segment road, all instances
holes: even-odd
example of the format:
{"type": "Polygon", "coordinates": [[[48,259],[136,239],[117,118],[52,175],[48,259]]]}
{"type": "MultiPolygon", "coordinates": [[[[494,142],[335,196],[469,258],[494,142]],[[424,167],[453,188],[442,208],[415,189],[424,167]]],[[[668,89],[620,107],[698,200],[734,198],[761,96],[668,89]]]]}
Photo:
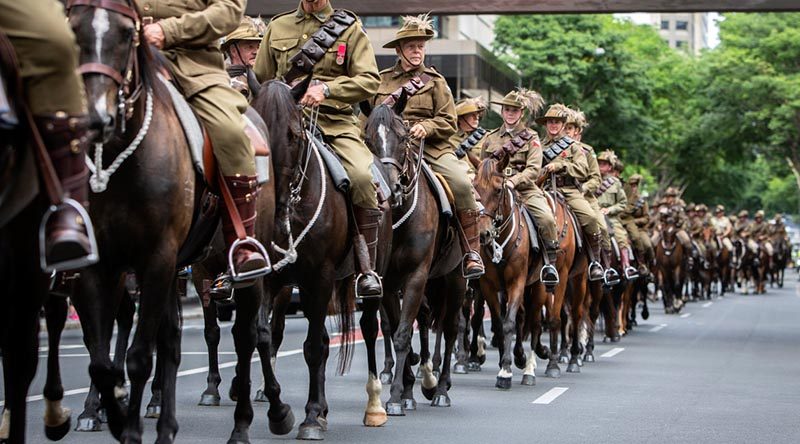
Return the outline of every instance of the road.
{"type": "MultiPolygon", "coordinates": [[[[450,408],[429,407],[416,387],[418,410],[405,417],[393,417],[385,427],[371,430],[360,425],[365,405],[366,364],[363,346],[358,346],[350,374],[337,377],[331,367],[328,371],[329,430],[325,440],[330,443],[373,442],[455,443],[510,442],[637,442],[656,443],[695,442],[743,442],[800,443],[800,356],[797,341],[800,336],[800,291],[795,273],[790,272],[785,289],[770,289],[766,296],[729,295],[711,302],[689,303],[680,316],[665,315],[659,304],[651,304],[651,316],[617,344],[597,343],[597,363],[587,363],[580,374],[565,374],[557,380],[544,377],[544,362],[539,362],[536,387],[520,386],[521,372],[515,369],[513,390],[503,393],[494,388],[497,351],[489,348],[489,359],[482,372],[454,376],[450,408]]],[[[179,429],[177,443],[217,443],[226,441],[232,427],[233,403],[224,397],[222,407],[200,407],[196,405],[204,386],[206,361],[201,319],[189,320],[184,327],[183,353],[177,398],[179,429]]],[[[290,352],[277,362],[285,402],[290,403],[299,422],[305,404],[307,372],[300,350],[306,322],[300,317],[289,320],[283,350],[290,352]]],[[[73,410],[73,422],[82,408],[88,361],[78,330],[65,332],[61,359],[67,396],[64,403],[73,410]]],[[[284,437],[272,437],[267,430],[266,405],[256,403],[256,415],[250,435],[253,442],[292,441],[296,432],[284,437]]],[[[222,392],[227,393],[235,361],[229,323],[223,325],[222,357],[224,363],[222,392]]],[[[41,422],[42,400],[29,402],[28,442],[45,442],[41,422]]],[[[63,443],[106,443],[112,440],[105,428],[101,433],[69,433],[63,443]]],[[[42,393],[44,356],[30,395],[42,393]]],[[[154,441],[155,420],[145,420],[145,442],[154,441]]],[[[389,399],[385,388],[382,400],[389,399]]]]}

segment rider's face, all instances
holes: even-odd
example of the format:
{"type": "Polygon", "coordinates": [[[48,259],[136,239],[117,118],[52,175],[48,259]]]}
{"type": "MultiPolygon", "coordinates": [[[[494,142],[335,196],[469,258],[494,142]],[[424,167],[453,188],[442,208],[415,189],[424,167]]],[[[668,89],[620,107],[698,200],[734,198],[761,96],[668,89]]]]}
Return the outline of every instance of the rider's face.
{"type": "Polygon", "coordinates": [[[508,106],[503,106],[501,113],[504,121],[506,125],[511,126],[516,125],[519,121],[522,115],[522,109],[508,106]]]}
{"type": "Polygon", "coordinates": [[[550,136],[557,136],[563,131],[564,127],[564,122],[559,119],[546,119],[546,125],[547,131],[550,136]]]}
{"type": "Polygon", "coordinates": [[[464,131],[472,131],[478,128],[479,121],[479,117],[478,113],[470,113],[459,117],[459,128],[464,131]]]}
{"type": "Polygon", "coordinates": [[[605,175],[610,173],[612,169],[612,167],[610,163],[606,161],[598,161],[599,171],[600,169],[601,174],[605,175]]]}
{"type": "Polygon", "coordinates": [[[425,58],[425,52],[426,40],[422,39],[410,39],[402,41],[397,49],[398,53],[402,55],[405,62],[415,67],[420,66],[425,58]]]}
{"type": "Polygon", "coordinates": [[[580,131],[579,127],[573,124],[567,124],[565,127],[565,132],[567,136],[573,139],[578,139],[580,136],[580,131]]]}

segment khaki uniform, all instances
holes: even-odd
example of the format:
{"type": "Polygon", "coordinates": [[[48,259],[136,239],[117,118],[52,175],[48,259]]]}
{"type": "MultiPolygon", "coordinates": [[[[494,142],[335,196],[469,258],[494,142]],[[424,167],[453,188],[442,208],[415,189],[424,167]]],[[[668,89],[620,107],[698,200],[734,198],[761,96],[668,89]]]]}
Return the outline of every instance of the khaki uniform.
{"type": "Polygon", "coordinates": [[[458,211],[478,209],[468,176],[467,166],[456,157],[451,139],[456,132],[456,116],[454,100],[444,77],[432,68],[428,68],[423,65],[412,71],[404,72],[399,62],[393,67],[380,72],[381,83],[376,96],[372,101],[373,107],[381,104],[385,99],[412,79],[425,73],[433,78],[414,95],[408,98],[408,102],[401,116],[409,128],[418,123],[425,128],[427,135],[425,139],[424,158],[435,172],[442,175],[451,189],[458,211]]]}
{"type": "Polygon", "coordinates": [[[733,252],[733,245],[730,239],[730,235],[725,233],[733,233],[733,227],[730,221],[726,216],[719,217],[714,216],[710,220],[713,227],[716,235],[721,241],[725,248],[732,252],[733,252]]]}
{"type": "Polygon", "coordinates": [[[761,242],[770,256],[773,254],[773,246],[769,240],[770,230],[769,224],[765,220],[757,221],[754,220],[746,229],[747,234],[749,235],[748,244],[752,251],[757,253],[758,249],[758,246],[757,242],[761,242]]]}
{"type": "MultiPolygon", "coordinates": [[[[585,198],[594,211],[598,220],[604,221],[604,216],[601,212],[599,203],[594,193],[599,187],[602,181],[596,153],[593,147],[587,144],[581,142],[577,142],[583,150],[586,157],[589,172],[587,181],[582,184],[582,188],[585,198]]],[[[607,225],[601,222],[600,227],[602,235],[602,247],[607,251],[611,250],[610,238],[607,225]]]]}
{"type": "MultiPolygon", "coordinates": [[[[460,129],[450,138],[449,145],[455,148],[461,145],[471,134],[460,129]]],[[[458,160],[463,163],[467,170],[467,174],[470,181],[473,181],[476,174],[476,170],[472,164],[469,160],[468,156],[464,156],[464,157],[458,160]]]]}
{"type": "Polygon", "coordinates": [[[558,241],[554,215],[543,192],[535,183],[540,173],[543,158],[540,141],[536,131],[526,128],[522,121],[511,130],[501,127],[487,134],[483,142],[480,155],[482,159],[496,152],[503,150],[503,145],[514,138],[521,132],[527,129],[534,136],[511,157],[508,165],[512,171],[512,175],[507,179],[512,183],[537,223],[538,229],[545,241],[558,241]]]}
{"type": "Polygon", "coordinates": [[[237,27],[242,19],[246,0],[189,0],[181,2],[170,0],[135,0],[144,17],[152,17],[162,29],[165,37],[163,53],[169,63],[173,77],[181,89],[188,102],[202,122],[208,132],[219,167],[224,176],[246,175],[251,177],[256,174],[254,152],[244,131],[245,123],[242,115],[247,107],[247,99],[231,87],[219,41],[237,27]]]}
{"type": "Polygon", "coordinates": [[[621,217],[623,223],[629,235],[631,242],[636,250],[646,256],[651,254],[653,248],[650,237],[647,233],[647,227],[650,223],[650,217],[648,204],[646,200],[638,195],[638,193],[629,195],[628,203],[621,217]]]}
{"type": "MultiPolygon", "coordinates": [[[[377,208],[377,198],[370,167],[373,161],[373,156],[362,140],[359,123],[354,114],[353,105],[371,98],[377,91],[380,79],[372,46],[360,22],[349,27],[337,40],[313,69],[313,79],[323,82],[328,86],[330,95],[320,104],[318,125],[325,136],[325,140],[338,155],[351,181],[351,198],[354,205],[366,208],[377,208]],[[344,46],[346,53],[341,64],[337,62],[337,52],[340,46],[344,46]]],[[[290,60],[333,13],[333,9],[329,3],[323,10],[313,14],[306,14],[300,5],[297,10],[274,17],[268,26],[256,59],[254,71],[260,82],[282,78],[291,68],[290,60]]]]}
{"type": "MultiPolygon", "coordinates": [[[[692,246],[691,240],[686,230],[689,224],[689,221],[684,210],[685,204],[682,200],[678,199],[671,202],[664,198],[659,204],[662,209],[657,215],[656,222],[657,229],[665,223],[667,218],[672,217],[675,221],[675,225],[678,230],[676,233],[676,237],[684,247],[691,250],[692,246]]],[[[655,245],[660,241],[660,233],[656,231],[651,238],[652,244],[655,245]]]]}
{"type": "Polygon", "coordinates": [[[691,220],[691,225],[690,232],[693,240],[699,251],[701,257],[706,257],[706,245],[704,239],[704,229],[710,225],[710,218],[706,217],[694,216],[691,220]]]}
{"type": "Polygon", "coordinates": [[[18,0],[0,0],[0,28],[9,38],[15,49],[19,64],[24,96],[33,115],[52,115],[62,111],[70,115],[86,114],[86,108],[83,81],[77,71],[78,63],[78,50],[73,33],[65,19],[64,9],[61,3],[55,0],[22,1],[18,0]]]}
{"type": "MultiPolygon", "coordinates": [[[[603,223],[584,196],[581,186],[589,178],[588,163],[582,148],[578,143],[573,142],[555,159],[551,162],[560,166],[560,170],[556,174],[559,191],[564,195],[568,204],[576,216],[586,235],[595,236],[599,234],[603,223]]],[[[543,150],[547,150],[556,140],[546,139],[543,150]]]]}
{"type": "Polygon", "coordinates": [[[612,184],[600,195],[597,198],[600,208],[608,210],[605,215],[610,222],[615,237],[621,249],[628,249],[630,245],[627,233],[621,219],[621,217],[628,205],[628,201],[622,184],[618,178],[611,176],[607,176],[604,180],[611,180],[612,184]]]}

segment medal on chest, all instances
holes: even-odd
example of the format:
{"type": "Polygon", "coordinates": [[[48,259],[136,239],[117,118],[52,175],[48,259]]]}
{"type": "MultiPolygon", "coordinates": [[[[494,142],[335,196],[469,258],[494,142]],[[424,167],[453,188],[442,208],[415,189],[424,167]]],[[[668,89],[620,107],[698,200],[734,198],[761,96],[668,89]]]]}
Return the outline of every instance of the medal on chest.
{"type": "Polygon", "coordinates": [[[337,65],[343,65],[345,60],[346,50],[347,49],[346,44],[343,43],[338,45],[337,51],[336,62],[337,65]]]}

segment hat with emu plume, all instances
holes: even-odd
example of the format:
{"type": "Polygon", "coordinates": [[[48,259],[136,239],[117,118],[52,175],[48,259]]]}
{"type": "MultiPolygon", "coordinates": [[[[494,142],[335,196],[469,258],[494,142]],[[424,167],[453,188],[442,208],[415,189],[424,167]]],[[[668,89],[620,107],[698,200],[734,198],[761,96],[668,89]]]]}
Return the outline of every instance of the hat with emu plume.
{"type": "Polygon", "coordinates": [[[544,107],[544,100],[538,92],[524,88],[519,88],[510,92],[500,101],[491,101],[491,103],[530,111],[531,116],[537,114],[544,107]]]}
{"type": "Polygon", "coordinates": [[[456,115],[459,117],[470,114],[475,113],[483,113],[486,109],[486,104],[482,98],[479,96],[475,98],[468,98],[460,100],[456,105],[456,115]]]}
{"type": "Polygon", "coordinates": [[[613,166],[618,160],[616,153],[612,150],[605,150],[600,153],[597,157],[598,162],[603,161],[601,162],[606,162],[613,166]]]}
{"type": "Polygon", "coordinates": [[[569,108],[562,104],[558,103],[559,104],[554,104],[549,107],[545,115],[540,117],[535,120],[537,124],[541,125],[545,125],[547,121],[552,119],[559,120],[562,122],[566,122],[569,116],[570,112],[569,108]]]}
{"type": "Polygon", "coordinates": [[[566,123],[568,125],[574,125],[581,131],[588,127],[588,122],[584,113],[580,109],[576,109],[568,108],[569,112],[566,123]]]}
{"type": "Polygon", "coordinates": [[[395,38],[383,45],[383,48],[389,49],[398,47],[403,40],[412,39],[419,39],[430,40],[434,38],[435,32],[433,25],[433,21],[430,17],[428,13],[415,16],[403,16],[403,25],[396,33],[395,38]]]}

